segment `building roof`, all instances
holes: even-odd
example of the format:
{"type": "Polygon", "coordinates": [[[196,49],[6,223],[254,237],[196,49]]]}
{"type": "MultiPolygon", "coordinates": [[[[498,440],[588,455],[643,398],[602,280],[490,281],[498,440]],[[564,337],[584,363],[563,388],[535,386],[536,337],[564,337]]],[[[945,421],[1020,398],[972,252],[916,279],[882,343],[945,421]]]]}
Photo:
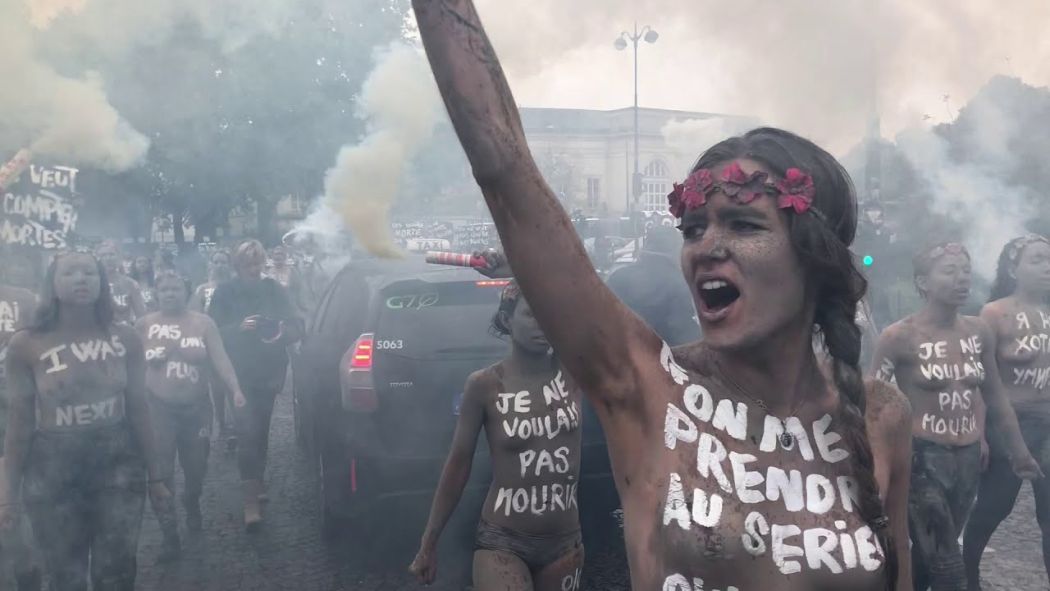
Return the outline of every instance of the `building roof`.
{"type": "MultiPolygon", "coordinates": [[[[528,135],[537,135],[545,133],[564,134],[591,134],[610,135],[620,133],[634,133],[634,107],[606,111],[583,109],[546,108],[520,107],[522,122],[528,135]]],[[[664,125],[673,120],[724,118],[743,119],[737,116],[711,113],[645,108],[638,108],[639,132],[659,134],[664,125]]]]}

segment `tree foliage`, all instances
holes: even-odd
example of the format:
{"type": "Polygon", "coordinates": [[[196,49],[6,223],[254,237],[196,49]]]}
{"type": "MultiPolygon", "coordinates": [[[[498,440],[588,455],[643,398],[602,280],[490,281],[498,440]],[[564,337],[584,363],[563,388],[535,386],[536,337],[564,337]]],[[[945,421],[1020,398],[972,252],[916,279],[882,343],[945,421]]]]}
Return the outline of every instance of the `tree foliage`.
{"type": "MultiPolygon", "coordinates": [[[[340,146],[355,139],[361,131],[361,121],[354,116],[353,99],[370,68],[373,48],[404,37],[408,0],[303,0],[296,16],[271,35],[256,35],[232,50],[194,26],[186,23],[164,42],[138,51],[132,58],[103,65],[111,99],[124,116],[153,142],[145,165],[106,181],[107,199],[144,202],[152,215],[164,215],[196,226],[198,235],[213,235],[233,207],[256,204],[261,218],[272,215],[276,201],[285,194],[312,195],[321,192],[324,176],[340,146]]],[[[274,241],[274,225],[267,219],[260,219],[263,238],[274,241]]]]}

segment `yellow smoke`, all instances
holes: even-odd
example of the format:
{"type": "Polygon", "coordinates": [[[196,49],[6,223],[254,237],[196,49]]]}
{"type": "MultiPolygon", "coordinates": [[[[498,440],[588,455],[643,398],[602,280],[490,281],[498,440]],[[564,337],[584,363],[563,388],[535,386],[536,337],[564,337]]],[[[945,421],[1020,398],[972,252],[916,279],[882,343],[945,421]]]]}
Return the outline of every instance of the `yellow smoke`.
{"type": "Polygon", "coordinates": [[[391,258],[402,256],[390,234],[389,213],[408,163],[430,137],[443,112],[427,62],[420,51],[403,45],[393,45],[378,54],[375,68],[365,82],[357,101],[358,115],[368,121],[367,134],[358,144],[344,146],[339,152],[335,167],[328,171],[325,181],[325,201],[328,206],[339,212],[362,246],[376,256],[391,258]]]}

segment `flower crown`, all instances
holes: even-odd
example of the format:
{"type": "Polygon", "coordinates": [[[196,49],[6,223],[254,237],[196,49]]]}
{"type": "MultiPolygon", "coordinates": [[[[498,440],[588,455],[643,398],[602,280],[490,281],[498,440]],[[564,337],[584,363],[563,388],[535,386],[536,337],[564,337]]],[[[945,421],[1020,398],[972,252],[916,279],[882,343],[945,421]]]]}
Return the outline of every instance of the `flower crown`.
{"type": "Polygon", "coordinates": [[[1012,240],[1007,246],[1008,251],[1007,255],[1011,263],[1017,263],[1023,250],[1034,243],[1041,242],[1050,245],[1050,240],[1038,234],[1029,234],[1012,240]]]}
{"type": "Polygon", "coordinates": [[[970,257],[969,252],[963,244],[956,242],[949,242],[934,248],[930,251],[928,256],[930,261],[934,261],[948,254],[955,255],[964,255],[968,258],[970,257]]]}
{"type": "Polygon", "coordinates": [[[670,213],[677,218],[683,217],[686,212],[705,205],[708,197],[716,192],[720,191],[738,203],[749,204],[762,195],[769,195],[777,198],[777,206],[781,209],[792,209],[795,213],[800,214],[810,211],[820,216],[820,212],[811,205],[816,192],[812,178],[809,174],[797,168],[788,168],[783,178],[775,182],[768,182],[769,174],[757,170],[749,175],[745,173],[737,162],[732,162],[722,171],[720,179],[716,181],[712,172],[705,168],[695,170],[682,184],[674,183],[674,189],[668,196],[670,213]]]}

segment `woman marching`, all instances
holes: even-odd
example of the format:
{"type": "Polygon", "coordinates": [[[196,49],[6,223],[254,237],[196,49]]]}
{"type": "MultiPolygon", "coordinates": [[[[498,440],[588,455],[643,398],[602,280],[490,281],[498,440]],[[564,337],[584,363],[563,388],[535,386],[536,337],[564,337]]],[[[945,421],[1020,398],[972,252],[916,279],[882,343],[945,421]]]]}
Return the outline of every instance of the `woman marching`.
{"type": "MultiPolygon", "coordinates": [[[[232,271],[229,251],[225,249],[219,249],[212,253],[209,262],[209,270],[208,281],[198,286],[190,301],[189,307],[191,311],[208,314],[213,294],[218,286],[232,278],[232,271]]],[[[219,440],[226,442],[227,452],[234,452],[237,442],[233,427],[233,411],[230,406],[231,402],[228,392],[222,381],[212,374],[209,380],[210,384],[211,396],[216,422],[219,427],[219,440]]]]}
{"type": "Polygon", "coordinates": [[[577,588],[584,557],[576,496],[580,470],[582,395],[551,353],[549,344],[516,284],[511,283],[503,292],[499,309],[492,322],[495,333],[511,338],[511,351],[505,360],[469,376],[453,441],[435,496],[418,554],[409,569],[426,585],[436,579],[438,538],[461,497],[470,474],[478,434],[483,428],[489,445],[493,471],[493,478],[478,527],[473,568],[474,589],[481,591],[530,589],[556,591],[577,588]],[[513,424],[540,424],[539,431],[507,429],[513,424]]]}
{"type": "Polygon", "coordinates": [[[130,278],[138,284],[141,293],[142,301],[146,311],[151,312],[156,311],[158,306],[156,299],[156,275],[152,259],[147,256],[136,256],[133,262],[130,274],[130,278]]]}
{"type": "MultiPolygon", "coordinates": [[[[1044,472],[1050,471],[1050,342],[1050,330],[1050,241],[1041,236],[1031,235],[1011,240],[1001,253],[989,303],[984,306],[980,316],[992,327],[998,345],[992,350],[1010,401],[1015,409],[1024,441],[1044,472]]],[[[1000,523],[1011,513],[1023,480],[1015,474],[1011,433],[989,429],[987,439],[989,447],[989,464],[978,486],[977,503],[966,527],[964,539],[964,559],[970,591],[980,591],[980,562],[989,540],[1000,523]]],[[[1043,553],[1046,570],[1050,574],[1050,482],[1042,478],[1033,482],[1037,521],[1042,532],[1043,553]]]]}
{"type": "Polygon", "coordinates": [[[544,181],[531,156],[513,97],[471,0],[413,0],[418,26],[442,95],[525,296],[562,362],[591,400],[602,423],[625,516],[625,535],[633,589],[688,591],[735,588],[740,591],[837,589],[876,590],[911,587],[906,514],[910,458],[909,408],[901,393],[880,382],[864,382],[859,368],[861,334],[853,319],[866,286],[848,251],[856,230],[856,199],[848,175],[834,158],[811,142],[782,130],[763,128],[719,143],[702,154],[687,180],[669,196],[685,238],[680,262],[699,314],[705,340],[673,350],[611,294],[594,271],[565,211],[544,181]],[[824,369],[810,344],[819,329],[831,360],[824,369]]]}
{"type": "Polygon", "coordinates": [[[286,348],[301,338],[302,328],[286,292],[276,281],[262,275],[266,259],[266,252],[262,244],[255,240],[247,240],[237,247],[234,257],[236,277],[218,286],[213,296],[209,313],[219,328],[238,381],[245,395],[246,404],[234,412],[238,441],[238,465],[242,481],[245,526],[252,529],[262,522],[260,502],[266,500],[263,481],[266,463],[271,417],[276,397],[285,384],[289,360],[286,348]]]}
{"type": "MultiPolygon", "coordinates": [[[[187,529],[192,532],[200,531],[202,520],[199,502],[209,454],[212,414],[208,377],[214,373],[233,394],[236,407],[244,407],[245,400],[215,324],[209,316],[187,310],[188,288],[187,281],[172,271],[162,271],[156,279],[159,311],[148,315],[138,321],[136,327],[144,343],[147,369],[146,378],[160,477],[170,491],[174,492],[174,466],[176,454],[185,476],[185,488],[183,496],[187,529]]],[[[162,559],[172,559],[180,553],[180,546],[174,502],[155,508],[163,536],[162,559]]]]}
{"type": "Polygon", "coordinates": [[[96,255],[103,266],[109,281],[108,291],[111,295],[114,301],[113,309],[116,321],[120,323],[133,324],[135,320],[146,313],[146,308],[143,300],[142,289],[136,281],[125,275],[119,249],[113,241],[105,241],[97,247],[96,255]]]}
{"type": "Polygon", "coordinates": [[[10,412],[6,440],[8,488],[0,493],[0,528],[9,524],[20,503],[25,505],[53,589],[87,589],[89,578],[93,589],[133,590],[139,532],[148,481],[150,495],[155,507],[170,502],[170,494],[159,476],[145,391],[145,366],[142,342],[131,327],[113,323],[113,304],[106,275],[99,261],[89,254],[71,253],[57,256],[48,268],[35,320],[28,329],[17,333],[10,342],[7,360],[10,412]]]}
{"type": "Polygon", "coordinates": [[[971,267],[970,255],[960,243],[945,243],[923,251],[914,260],[915,284],[926,302],[922,310],[888,327],[879,338],[872,367],[875,378],[895,382],[911,401],[912,467],[909,509],[914,587],[918,591],[966,590],[966,574],[958,540],[974,500],[982,467],[985,410],[993,421],[991,431],[1002,433],[1014,460],[1008,464],[1011,477],[1034,478],[1041,473],[1025,446],[1002,388],[994,356],[997,338],[983,320],[958,314],[970,295],[971,267]]]}

